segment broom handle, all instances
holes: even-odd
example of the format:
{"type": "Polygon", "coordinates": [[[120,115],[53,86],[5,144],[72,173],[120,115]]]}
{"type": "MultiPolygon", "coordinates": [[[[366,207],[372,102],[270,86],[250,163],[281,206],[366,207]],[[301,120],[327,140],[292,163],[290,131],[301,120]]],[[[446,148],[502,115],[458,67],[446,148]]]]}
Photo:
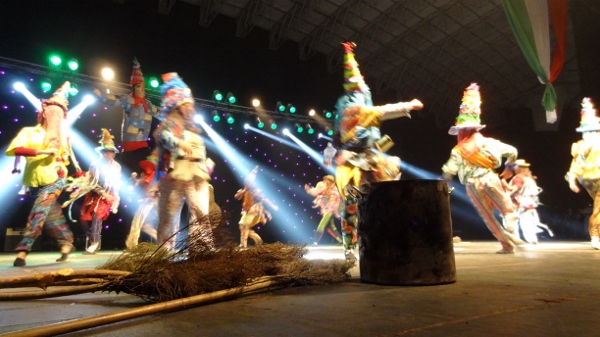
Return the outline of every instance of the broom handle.
{"type": "Polygon", "coordinates": [[[146,315],[179,309],[215,300],[263,289],[283,283],[268,277],[262,277],[251,285],[228,289],[200,295],[153,304],[131,309],[123,310],[107,314],[99,315],[86,318],[72,320],[24,330],[3,334],[2,336],[18,337],[25,336],[52,336],[100,326],[146,315]]]}

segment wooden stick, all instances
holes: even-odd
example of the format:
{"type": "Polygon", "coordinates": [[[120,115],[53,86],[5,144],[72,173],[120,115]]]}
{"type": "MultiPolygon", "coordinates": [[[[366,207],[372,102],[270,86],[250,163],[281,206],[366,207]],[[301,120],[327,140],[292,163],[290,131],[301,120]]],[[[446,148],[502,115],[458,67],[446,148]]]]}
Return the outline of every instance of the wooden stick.
{"type": "Polygon", "coordinates": [[[208,302],[222,299],[268,288],[272,286],[281,285],[287,281],[275,280],[270,277],[263,277],[250,285],[218,291],[169,301],[116,312],[63,322],[10,333],[2,335],[8,337],[44,336],[52,336],[113,323],[152,314],[168,311],[181,309],[208,302]]]}
{"type": "Polygon", "coordinates": [[[91,270],[75,271],[69,268],[65,268],[60,270],[44,274],[38,274],[29,276],[6,278],[0,278],[0,289],[7,288],[38,287],[44,289],[48,286],[51,286],[54,282],[82,278],[104,278],[128,276],[132,272],[113,270],[91,270]]]}
{"type": "Polygon", "coordinates": [[[73,286],[65,287],[60,289],[46,290],[42,290],[5,293],[0,293],[0,301],[7,301],[28,300],[49,298],[73,295],[99,291],[103,291],[108,282],[104,280],[104,282],[97,284],[73,286]]]}

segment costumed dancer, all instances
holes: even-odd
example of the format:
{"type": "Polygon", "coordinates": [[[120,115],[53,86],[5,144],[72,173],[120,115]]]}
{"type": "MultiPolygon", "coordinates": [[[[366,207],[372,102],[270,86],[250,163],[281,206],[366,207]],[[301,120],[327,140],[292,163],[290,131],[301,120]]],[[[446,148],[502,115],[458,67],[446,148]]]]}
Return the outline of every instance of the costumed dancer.
{"type": "Polygon", "coordinates": [[[41,234],[43,229],[56,240],[60,247],[61,256],[56,262],[66,261],[69,253],[73,250],[73,234],[67,224],[59,204],[58,199],[67,181],[67,167],[70,158],[78,174],[82,172],[73,154],[69,139],[62,126],[68,110],[68,92],[70,88],[70,83],[66,82],[47,100],[42,100],[42,108],[37,117],[38,124],[34,127],[26,127],[20,130],[6,150],[6,156],[24,156],[26,161],[22,183],[26,186],[28,195],[36,196],[32,209],[28,217],[26,228],[23,238],[16,247],[17,256],[14,262],[14,267],[22,267],[26,265],[26,256],[30,252],[35,241],[41,234]]]}
{"type": "Polygon", "coordinates": [[[189,242],[190,251],[214,248],[214,242],[209,215],[209,185],[210,175],[214,167],[214,162],[206,156],[206,149],[203,141],[199,134],[201,130],[193,125],[193,118],[195,113],[193,97],[189,88],[176,73],[167,73],[162,75],[163,83],[160,87],[162,98],[161,112],[164,116],[164,120],[154,133],[158,146],[159,168],[156,173],[167,172],[166,176],[160,177],[158,182],[160,191],[159,206],[159,222],[157,232],[157,242],[169,250],[173,250],[177,233],[179,229],[180,215],[184,202],[188,204],[193,218],[188,231],[190,238],[194,238],[195,242],[189,242]]]}
{"type": "Polygon", "coordinates": [[[157,213],[159,193],[157,184],[154,182],[158,160],[157,152],[153,152],[147,159],[140,162],[139,165],[142,171],[139,176],[134,172],[131,177],[135,182],[135,187],[145,193],[145,197],[142,201],[136,212],[132,221],[130,231],[126,240],[126,244],[127,250],[137,246],[141,231],[148,235],[152,240],[156,241],[157,237],[157,232],[155,223],[159,217],[157,213]]]}
{"type": "Polygon", "coordinates": [[[591,239],[591,246],[595,249],[600,249],[600,141],[600,119],[596,115],[596,110],[590,98],[585,97],[582,102],[581,119],[580,126],[575,130],[582,133],[582,140],[572,144],[571,153],[573,157],[569,170],[565,177],[569,184],[571,190],[576,193],[580,192],[580,185],[586,190],[593,200],[593,210],[589,220],[588,228],[591,239]]]}
{"type": "Polygon", "coordinates": [[[115,161],[115,155],[120,152],[115,146],[113,137],[107,129],[102,128],[102,139],[98,142],[102,145],[95,149],[100,156],[100,158],[91,163],[87,175],[87,185],[91,188],[85,195],[80,216],[80,222],[83,229],[87,236],[89,245],[83,253],[85,255],[95,254],[99,248],[101,239],[102,224],[108,218],[111,213],[117,214],[120,200],[119,193],[121,182],[121,165],[115,161]]]}
{"type": "MultiPolygon", "coordinates": [[[[343,199],[344,205],[341,213],[343,242],[346,257],[353,258],[352,250],[355,246],[357,239],[356,227],[357,223],[357,206],[355,198],[356,186],[366,183],[400,179],[400,158],[383,154],[394,144],[387,135],[382,136],[379,127],[384,120],[403,117],[410,117],[410,110],[421,110],[423,105],[417,98],[409,102],[403,102],[378,106],[373,106],[370,89],[364,81],[354,56],[353,50],[356,45],[351,42],[342,43],[344,49],[344,85],[345,93],[339,98],[336,104],[336,132],[334,145],[338,148],[335,160],[336,170],[335,177],[337,186],[343,199]]],[[[331,163],[331,158],[325,153],[324,163],[331,163]]]]}
{"type": "Polygon", "coordinates": [[[277,211],[278,207],[265,197],[260,189],[256,186],[256,177],[258,170],[257,165],[245,179],[243,188],[237,191],[234,197],[238,200],[242,200],[242,205],[241,218],[239,222],[240,236],[240,248],[247,248],[247,239],[251,238],[258,247],[264,242],[261,238],[252,228],[259,223],[266,224],[267,221],[272,220],[271,213],[265,209],[264,204],[277,211]]]}
{"type": "MultiPolygon", "coordinates": [[[[519,216],[518,225],[522,230],[525,241],[534,244],[538,244],[538,239],[537,234],[543,231],[540,228],[546,229],[551,237],[554,233],[549,229],[547,225],[541,223],[536,209],[539,204],[539,194],[542,190],[538,186],[530,169],[530,164],[521,158],[515,161],[515,175],[510,181],[509,188],[510,186],[512,200],[517,207],[519,216]]],[[[518,230],[515,226],[515,235],[518,235],[518,230]]]]}
{"type": "Polygon", "coordinates": [[[510,195],[495,170],[501,166],[503,157],[506,157],[505,170],[501,175],[506,178],[512,174],[511,167],[517,159],[517,150],[512,146],[503,143],[496,139],[484,137],[479,131],[486,126],[480,124],[481,104],[479,86],[473,82],[464,92],[462,102],[456,122],[447,132],[451,135],[456,135],[458,144],[452,149],[449,160],[442,167],[444,180],[451,181],[454,175],[458,175],[460,182],[465,185],[467,194],[479,214],[494,237],[500,241],[503,248],[496,253],[503,254],[514,254],[515,245],[519,245],[525,243],[515,235],[515,226],[518,216],[510,198],[510,195]],[[506,230],[494,215],[494,208],[498,209],[506,224],[506,230]]]}
{"type": "Polygon", "coordinates": [[[152,117],[160,119],[160,113],[150,100],[146,99],[145,94],[145,84],[139,61],[134,57],[133,64],[133,68],[130,79],[130,84],[132,88],[132,92],[128,95],[118,96],[104,93],[97,89],[93,91],[100,97],[100,102],[113,107],[123,107],[122,133],[121,137],[122,149],[124,153],[121,159],[122,164],[129,172],[136,172],[139,163],[151,154],[151,150],[147,142],[152,124],[152,117]]]}
{"type": "Polygon", "coordinates": [[[320,211],[322,218],[315,232],[313,245],[317,246],[326,230],[338,243],[342,243],[342,239],[336,228],[334,221],[335,218],[340,218],[340,214],[339,212],[341,201],[341,197],[337,189],[334,176],[330,175],[325,175],[322,181],[318,182],[316,186],[312,188],[308,185],[303,186],[309,195],[317,197],[313,200],[314,208],[320,208],[320,211]]]}

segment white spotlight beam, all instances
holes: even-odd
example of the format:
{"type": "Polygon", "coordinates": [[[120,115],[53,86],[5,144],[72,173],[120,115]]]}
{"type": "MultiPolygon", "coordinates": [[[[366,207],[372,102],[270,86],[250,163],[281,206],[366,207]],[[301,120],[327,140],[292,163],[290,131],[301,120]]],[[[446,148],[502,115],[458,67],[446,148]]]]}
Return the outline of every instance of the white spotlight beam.
{"type": "Polygon", "coordinates": [[[273,135],[269,133],[259,129],[253,127],[249,125],[247,129],[258,133],[272,139],[298,150],[302,150],[299,146],[282,138],[273,135]]]}
{"type": "Polygon", "coordinates": [[[323,154],[319,153],[312,149],[295,136],[290,132],[286,134],[296,143],[301,147],[303,151],[304,151],[318,164],[328,172],[333,174],[335,171],[333,167],[334,166],[325,166],[323,162],[323,154]]]}
{"type": "Polygon", "coordinates": [[[34,107],[37,111],[41,111],[42,106],[41,105],[41,101],[30,92],[23,83],[20,82],[16,82],[14,86],[17,91],[21,92],[34,107]]]}
{"type": "Polygon", "coordinates": [[[86,108],[95,101],[95,98],[90,95],[86,95],[81,103],[80,103],[71,109],[70,108],[67,117],[67,125],[70,126],[74,124],[77,119],[86,108]]]}

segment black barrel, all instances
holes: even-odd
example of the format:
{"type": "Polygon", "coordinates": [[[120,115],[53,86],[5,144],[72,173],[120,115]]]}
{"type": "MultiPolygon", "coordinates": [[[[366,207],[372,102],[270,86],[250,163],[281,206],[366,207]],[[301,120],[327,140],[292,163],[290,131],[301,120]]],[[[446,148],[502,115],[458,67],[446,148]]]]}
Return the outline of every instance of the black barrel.
{"type": "Polygon", "coordinates": [[[448,184],[442,180],[401,180],[375,183],[361,186],[365,194],[360,197],[358,203],[359,218],[358,223],[360,277],[362,282],[386,285],[434,285],[452,283],[456,281],[455,257],[454,258],[448,184]]]}

